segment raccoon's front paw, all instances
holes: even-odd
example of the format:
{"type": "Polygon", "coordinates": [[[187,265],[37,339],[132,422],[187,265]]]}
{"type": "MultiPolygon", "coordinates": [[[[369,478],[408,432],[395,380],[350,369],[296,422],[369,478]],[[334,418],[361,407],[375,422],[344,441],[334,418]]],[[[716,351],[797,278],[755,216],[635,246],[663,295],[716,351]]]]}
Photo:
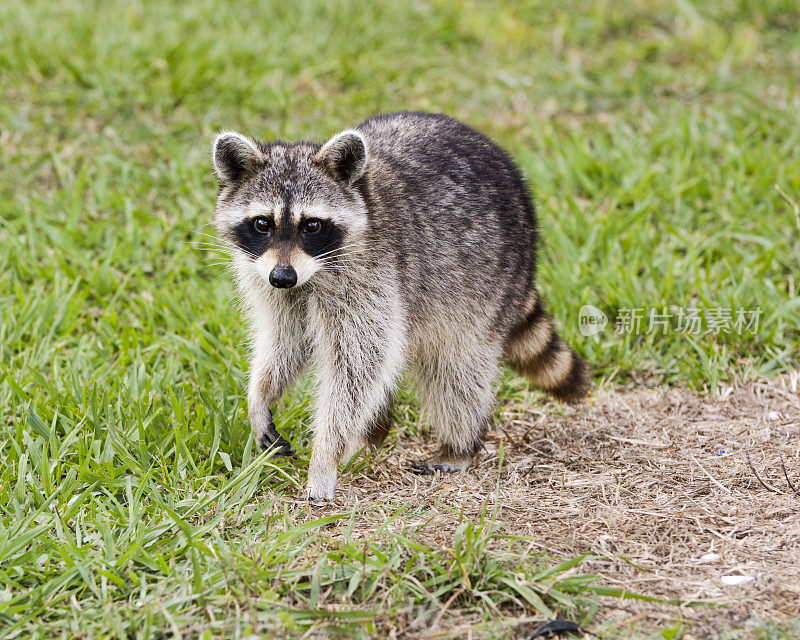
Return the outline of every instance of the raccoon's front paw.
{"type": "Polygon", "coordinates": [[[289,442],[278,433],[275,427],[274,423],[270,423],[266,430],[257,435],[257,443],[262,451],[270,450],[274,450],[277,455],[284,456],[292,456],[294,453],[289,442]]]}
{"type": "Polygon", "coordinates": [[[309,475],[307,490],[307,497],[309,502],[316,505],[323,505],[333,501],[337,480],[335,474],[310,474],[309,475]]]}

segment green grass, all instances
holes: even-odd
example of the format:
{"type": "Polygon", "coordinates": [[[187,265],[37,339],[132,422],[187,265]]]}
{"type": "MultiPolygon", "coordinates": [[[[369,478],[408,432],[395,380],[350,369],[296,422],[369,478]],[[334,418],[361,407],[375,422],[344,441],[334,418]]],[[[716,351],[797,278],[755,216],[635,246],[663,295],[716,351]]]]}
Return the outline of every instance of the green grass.
{"type": "MultiPolygon", "coordinates": [[[[444,549],[423,545],[424,530],[379,528],[366,541],[349,534],[360,518],[430,518],[430,507],[387,504],[383,515],[348,506],[322,520],[294,501],[304,480],[304,463],[273,462],[255,456],[243,410],[244,332],[220,258],[199,249],[216,193],[209,165],[210,135],[221,129],[239,129],[264,138],[321,139],[375,112],[407,108],[447,111],[493,135],[519,161],[537,194],[544,238],[540,285],[567,338],[597,366],[598,379],[679,384],[714,390],[719,382],[755,372],[771,375],[796,367],[800,335],[800,221],[792,204],[800,201],[800,101],[796,70],[800,64],[800,9],[794,0],[695,2],[375,2],[273,2],[239,6],[210,0],[189,3],[53,2],[0,2],[0,408],[0,637],[163,637],[209,633],[243,637],[251,631],[297,636],[313,625],[359,633],[385,633],[387,621],[449,606],[486,621],[541,612],[546,605],[586,618],[596,605],[596,586],[571,574],[541,575],[555,560],[518,553],[524,542],[503,540],[493,518],[466,523],[444,549]],[[761,309],[760,326],[752,333],[688,336],[678,331],[580,337],[576,315],[582,304],[595,304],[614,320],[624,308],[761,309]],[[530,590],[513,591],[519,573],[530,590]]],[[[300,388],[279,417],[279,428],[306,448],[307,397],[300,388]]]]}

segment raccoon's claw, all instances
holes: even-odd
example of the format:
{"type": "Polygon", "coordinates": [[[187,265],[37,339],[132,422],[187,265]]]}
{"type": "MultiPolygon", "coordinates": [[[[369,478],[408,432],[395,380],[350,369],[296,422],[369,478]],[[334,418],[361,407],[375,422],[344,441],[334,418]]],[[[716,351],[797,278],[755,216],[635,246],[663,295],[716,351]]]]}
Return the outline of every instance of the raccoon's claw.
{"type": "Polygon", "coordinates": [[[293,456],[294,452],[291,447],[290,443],[277,432],[274,424],[270,424],[267,430],[259,435],[257,439],[258,445],[262,451],[271,450],[275,450],[276,454],[280,456],[293,456]]]}
{"type": "Polygon", "coordinates": [[[463,469],[457,466],[445,463],[437,463],[421,461],[412,461],[409,470],[414,473],[421,475],[434,475],[438,472],[445,473],[456,473],[462,471],[463,469]]]}

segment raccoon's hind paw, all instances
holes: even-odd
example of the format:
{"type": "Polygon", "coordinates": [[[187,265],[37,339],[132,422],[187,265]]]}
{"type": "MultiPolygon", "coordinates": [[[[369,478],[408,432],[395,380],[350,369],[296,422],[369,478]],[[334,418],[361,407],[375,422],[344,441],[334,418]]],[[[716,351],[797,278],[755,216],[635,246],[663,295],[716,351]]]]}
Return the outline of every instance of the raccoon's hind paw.
{"type": "Polygon", "coordinates": [[[270,450],[274,450],[277,456],[293,456],[294,452],[291,447],[290,443],[277,432],[274,424],[270,424],[267,430],[257,436],[257,444],[262,451],[270,450]]]}
{"type": "Polygon", "coordinates": [[[438,472],[443,473],[457,473],[466,470],[469,465],[469,461],[447,462],[438,462],[434,460],[428,461],[411,461],[409,469],[412,472],[421,475],[434,475],[438,472]]]}

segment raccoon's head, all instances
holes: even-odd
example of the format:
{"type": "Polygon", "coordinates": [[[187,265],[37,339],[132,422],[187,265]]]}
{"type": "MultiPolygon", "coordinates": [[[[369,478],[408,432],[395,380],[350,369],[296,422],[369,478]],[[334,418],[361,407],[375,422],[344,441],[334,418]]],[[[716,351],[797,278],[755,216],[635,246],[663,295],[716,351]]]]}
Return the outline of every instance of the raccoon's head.
{"type": "Polygon", "coordinates": [[[235,132],[221,133],[213,143],[213,165],[221,187],[213,222],[219,234],[232,248],[234,267],[240,275],[266,282],[277,288],[289,288],[304,285],[317,272],[335,270],[345,263],[344,258],[353,253],[367,225],[366,204],[355,185],[363,175],[367,164],[367,151],[364,137],[358,131],[348,130],[335,136],[322,146],[311,143],[262,143],[235,132]]]}

